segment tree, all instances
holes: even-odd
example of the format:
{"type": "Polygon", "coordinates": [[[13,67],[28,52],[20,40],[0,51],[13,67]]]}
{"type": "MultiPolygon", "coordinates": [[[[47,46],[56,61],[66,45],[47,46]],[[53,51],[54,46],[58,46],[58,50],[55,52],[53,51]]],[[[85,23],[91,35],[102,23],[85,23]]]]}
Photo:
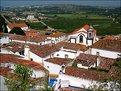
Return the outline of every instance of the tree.
{"type": "Polygon", "coordinates": [[[40,91],[54,91],[54,89],[48,85],[48,83],[47,81],[44,85],[43,89],[42,87],[40,91]]]}
{"type": "Polygon", "coordinates": [[[0,15],[0,32],[8,33],[8,28],[7,30],[6,24],[4,18],[3,19],[0,15]]]}
{"type": "Polygon", "coordinates": [[[15,73],[14,77],[13,74],[11,77],[11,75],[7,77],[9,78],[5,79],[5,83],[7,86],[9,90],[10,91],[29,91],[33,86],[34,88],[34,84],[31,84],[28,79],[29,79],[32,74],[32,70],[29,70],[31,69],[25,66],[19,65],[15,65],[14,75],[15,73]]]}
{"type": "Polygon", "coordinates": [[[19,27],[15,27],[9,32],[12,34],[25,35],[25,32],[19,27]]]}

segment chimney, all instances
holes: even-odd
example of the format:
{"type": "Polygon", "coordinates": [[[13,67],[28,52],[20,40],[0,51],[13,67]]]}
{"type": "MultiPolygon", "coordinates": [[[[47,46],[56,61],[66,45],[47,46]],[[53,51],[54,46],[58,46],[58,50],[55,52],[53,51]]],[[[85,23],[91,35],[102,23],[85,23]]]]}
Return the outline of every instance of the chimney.
{"type": "Polygon", "coordinates": [[[100,62],[100,56],[99,52],[96,52],[97,59],[96,62],[96,66],[99,66],[100,62]]]}
{"type": "Polygon", "coordinates": [[[24,49],[24,53],[25,57],[28,57],[26,58],[30,59],[30,49],[28,45],[25,45],[24,49]]]}

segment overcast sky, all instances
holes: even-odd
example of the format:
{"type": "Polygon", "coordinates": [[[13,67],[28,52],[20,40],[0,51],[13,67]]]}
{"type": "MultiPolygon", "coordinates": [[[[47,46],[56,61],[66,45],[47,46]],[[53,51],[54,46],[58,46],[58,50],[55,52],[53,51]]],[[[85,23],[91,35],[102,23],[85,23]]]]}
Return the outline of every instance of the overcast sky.
{"type": "Polygon", "coordinates": [[[18,6],[33,5],[41,5],[56,4],[70,4],[83,5],[98,6],[106,6],[117,7],[121,6],[121,1],[119,0],[0,0],[1,2],[0,1],[1,6],[7,7],[8,6],[18,6]]]}

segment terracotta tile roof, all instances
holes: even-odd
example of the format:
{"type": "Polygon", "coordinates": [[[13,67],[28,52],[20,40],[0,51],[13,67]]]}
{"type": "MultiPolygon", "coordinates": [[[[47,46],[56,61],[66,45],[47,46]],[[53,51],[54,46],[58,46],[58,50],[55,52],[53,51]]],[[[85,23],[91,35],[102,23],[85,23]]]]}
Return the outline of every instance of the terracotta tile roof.
{"type": "Polygon", "coordinates": [[[45,61],[49,62],[60,65],[64,65],[62,64],[66,65],[70,62],[72,62],[68,59],[60,58],[50,58],[46,60],[45,61]]]}
{"type": "Polygon", "coordinates": [[[85,25],[82,27],[86,30],[88,30],[90,26],[86,24],[87,25],[85,25]]]}
{"type": "MultiPolygon", "coordinates": [[[[41,57],[45,57],[55,52],[61,50],[59,48],[55,46],[45,45],[39,45],[27,44],[30,48],[30,51],[41,57]]],[[[10,50],[15,53],[15,52],[19,52],[24,51],[24,48],[26,44],[25,43],[14,42],[10,42],[10,43],[3,44],[2,47],[2,48],[6,48],[10,50]]]]}
{"type": "Polygon", "coordinates": [[[61,32],[55,32],[57,33],[53,33],[49,36],[52,37],[56,37],[54,38],[60,37],[66,35],[65,33],[61,32]]]}
{"type": "Polygon", "coordinates": [[[9,37],[11,40],[15,40],[26,41],[26,36],[21,35],[17,35],[11,34],[13,35],[9,35],[9,37]]]}
{"type": "Polygon", "coordinates": [[[106,40],[113,40],[113,37],[109,36],[110,37],[103,38],[106,40]]]}
{"type": "MultiPolygon", "coordinates": [[[[81,53],[76,59],[75,62],[81,64],[83,65],[81,66],[88,66],[88,67],[94,64],[96,64],[97,60],[97,56],[96,55],[84,54],[81,53]]],[[[111,67],[115,62],[115,60],[110,58],[102,57],[101,56],[99,57],[100,63],[98,67],[96,68],[101,69],[109,70],[111,67]]]]}
{"type": "Polygon", "coordinates": [[[48,56],[53,53],[59,50],[59,48],[53,46],[45,45],[37,46],[39,45],[30,45],[30,51],[41,57],[45,57],[48,56]]]}
{"type": "Polygon", "coordinates": [[[101,40],[97,41],[94,45],[93,43],[92,48],[95,48],[105,50],[113,51],[117,52],[121,52],[121,41],[119,40],[101,40]]]}
{"type": "Polygon", "coordinates": [[[82,51],[86,51],[87,49],[87,47],[85,45],[73,43],[63,42],[59,42],[61,43],[58,43],[54,46],[61,47],[62,47],[66,49],[77,50],[75,51],[79,50],[82,51]]]}
{"type": "Polygon", "coordinates": [[[2,37],[3,36],[8,36],[8,33],[6,33],[0,32],[0,36],[2,37]]]}
{"type": "Polygon", "coordinates": [[[1,54],[0,52],[0,63],[11,63],[18,64],[22,65],[27,66],[36,70],[40,70],[47,71],[43,66],[33,61],[23,59],[19,56],[11,54],[1,54]]]}
{"type": "Polygon", "coordinates": [[[47,37],[46,36],[42,34],[38,34],[37,36],[30,36],[16,35],[11,35],[8,37],[12,40],[16,40],[25,41],[34,42],[38,43],[46,40],[47,37]]]}
{"type": "Polygon", "coordinates": [[[65,88],[61,88],[60,91],[85,91],[78,88],[66,87],[65,88]]]}
{"type": "Polygon", "coordinates": [[[7,26],[11,29],[15,27],[21,27],[19,28],[25,27],[29,27],[24,23],[16,24],[18,23],[14,24],[8,24],[7,26]]]}
{"type": "MultiPolygon", "coordinates": [[[[87,31],[90,27],[90,26],[86,24],[87,25],[85,25],[81,28],[75,29],[75,31],[74,31],[69,35],[72,35],[80,32],[87,33],[87,31]],[[83,29],[87,30],[85,31],[81,30],[83,29]]],[[[94,28],[94,32],[96,35],[96,30],[94,28]]]]}
{"type": "Polygon", "coordinates": [[[39,35],[35,32],[27,31],[25,32],[26,36],[35,36],[39,35]]]}
{"type": "Polygon", "coordinates": [[[112,66],[115,62],[117,60],[109,58],[101,57],[100,59],[100,63],[98,67],[96,68],[101,69],[110,70],[112,66]]]}
{"type": "Polygon", "coordinates": [[[8,72],[12,70],[13,69],[11,69],[7,67],[0,67],[0,75],[6,77],[7,77],[8,72]]]}
{"type": "Polygon", "coordinates": [[[109,74],[109,77],[110,75],[113,79],[120,80],[121,80],[121,69],[119,67],[113,66],[112,66],[108,74],[109,74]]]}
{"type": "Polygon", "coordinates": [[[97,59],[97,56],[88,54],[82,54],[82,53],[77,57],[75,62],[83,65],[84,66],[90,66],[96,63],[97,59]]]}
{"type": "Polygon", "coordinates": [[[90,80],[94,80],[98,81],[99,79],[99,81],[105,78],[106,76],[107,78],[107,74],[102,72],[98,72],[90,70],[77,68],[67,67],[65,69],[65,74],[68,75],[81,78],[90,80]]]}
{"type": "Polygon", "coordinates": [[[11,43],[6,43],[2,45],[2,48],[5,48],[15,53],[16,52],[20,52],[24,51],[24,48],[25,44],[16,42],[9,42],[11,43]]]}

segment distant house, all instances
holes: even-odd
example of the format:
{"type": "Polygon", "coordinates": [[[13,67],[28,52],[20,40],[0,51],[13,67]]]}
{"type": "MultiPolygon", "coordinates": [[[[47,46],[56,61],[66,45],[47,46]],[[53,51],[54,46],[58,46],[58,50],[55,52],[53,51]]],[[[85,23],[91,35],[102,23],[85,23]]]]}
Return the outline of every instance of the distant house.
{"type": "Polygon", "coordinates": [[[26,22],[39,22],[37,18],[36,19],[34,15],[28,15],[26,18],[26,22]]]}
{"type": "Polygon", "coordinates": [[[88,46],[93,45],[98,39],[96,34],[96,30],[91,26],[87,25],[83,26],[82,28],[78,29],[77,29],[68,36],[68,41],[71,43],[75,43],[82,44],[88,46]]]}
{"type": "Polygon", "coordinates": [[[90,51],[92,55],[96,55],[98,53],[100,56],[105,57],[111,58],[115,59],[115,58],[119,57],[119,56],[121,53],[121,41],[119,40],[101,40],[97,41],[95,44],[94,43],[90,49],[90,51]]]}
{"type": "Polygon", "coordinates": [[[8,24],[7,27],[9,33],[14,27],[20,27],[22,30],[27,31],[28,31],[28,26],[24,23],[17,23],[19,24],[16,23],[14,24],[8,24]]]}
{"type": "Polygon", "coordinates": [[[49,35],[48,36],[47,38],[52,40],[52,43],[56,43],[61,42],[67,40],[67,34],[60,32],[57,32],[53,33],[49,35]]]}
{"type": "Polygon", "coordinates": [[[13,42],[17,42],[30,44],[41,45],[50,44],[51,43],[51,39],[47,39],[47,37],[43,34],[30,33],[26,33],[26,36],[20,35],[14,35],[14,34],[9,36],[10,40],[13,42]]]}

